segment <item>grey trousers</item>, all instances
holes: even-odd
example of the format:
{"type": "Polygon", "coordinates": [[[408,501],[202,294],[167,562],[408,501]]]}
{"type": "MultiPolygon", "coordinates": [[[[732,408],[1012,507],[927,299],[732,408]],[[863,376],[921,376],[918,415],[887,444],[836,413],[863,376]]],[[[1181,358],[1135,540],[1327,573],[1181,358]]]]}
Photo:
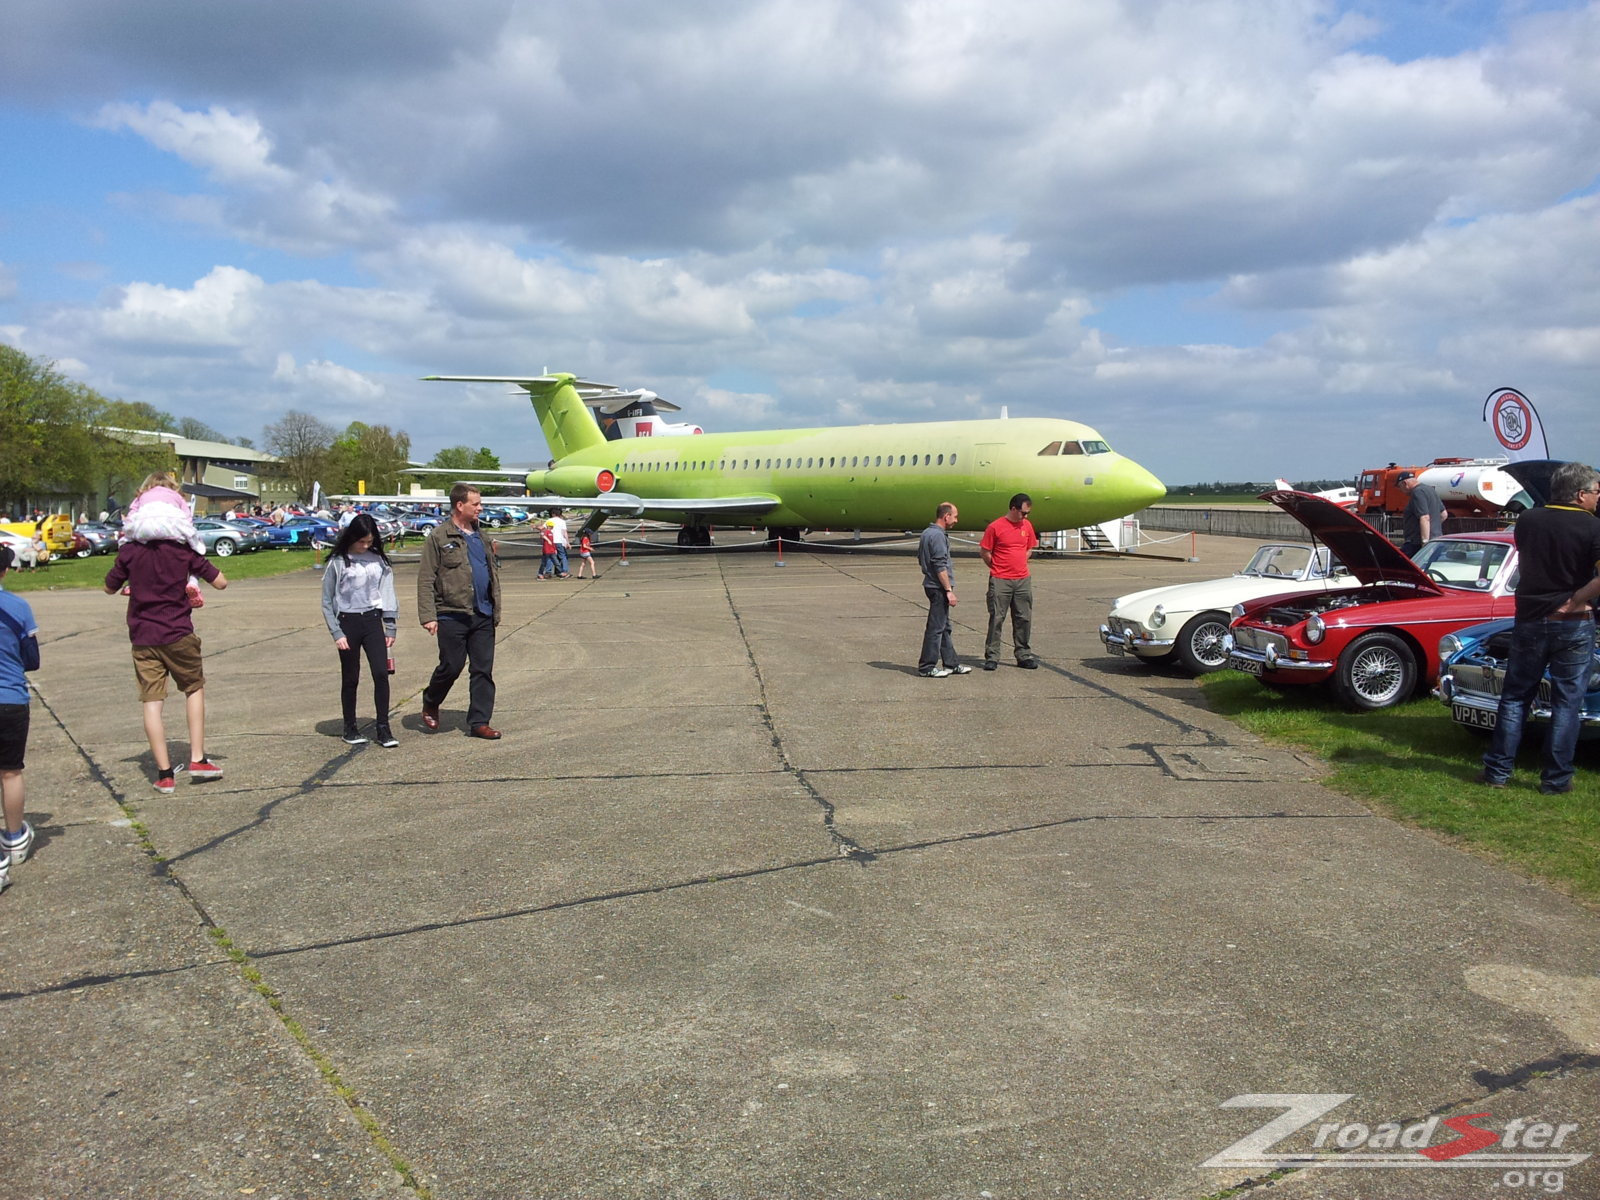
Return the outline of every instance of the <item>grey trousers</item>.
{"type": "Polygon", "coordinates": [[[988,583],[987,600],[989,619],[985,649],[985,660],[998,662],[1000,658],[1002,631],[1008,611],[1012,621],[1012,637],[1016,659],[1019,663],[1037,658],[1030,645],[1033,594],[1031,576],[1020,579],[1002,579],[991,576],[988,583]]]}

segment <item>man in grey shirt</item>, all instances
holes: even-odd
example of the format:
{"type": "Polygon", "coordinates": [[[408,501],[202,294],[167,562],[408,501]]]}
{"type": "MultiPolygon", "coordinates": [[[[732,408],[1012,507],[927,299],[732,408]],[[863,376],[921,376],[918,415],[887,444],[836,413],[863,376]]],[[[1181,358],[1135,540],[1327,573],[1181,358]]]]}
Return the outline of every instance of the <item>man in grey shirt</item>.
{"type": "Polygon", "coordinates": [[[934,521],[923,532],[919,541],[918,560],[923,573],[923,585],[929,601],[929,609],[918,667],[919,676],[935,678],[969,673],[972,668],[959,662],[953,644],[949,610],[957,603],[947,531],[957,523],[959,513],[954,503],[942,502],[937,507],[934,521]]]}
{"type": "Polygon", "coordinates": [[[1401,553],[1412,558],[1431,538],[1439,536],[1443,531],[1444,512],[1442,503],[1433,487],[1422,483],[1415,473],[1403,471],[1396,478],[1397,484],[1409,493],[1409,500],[1402,516],[1403,527],[1401,553]]]}

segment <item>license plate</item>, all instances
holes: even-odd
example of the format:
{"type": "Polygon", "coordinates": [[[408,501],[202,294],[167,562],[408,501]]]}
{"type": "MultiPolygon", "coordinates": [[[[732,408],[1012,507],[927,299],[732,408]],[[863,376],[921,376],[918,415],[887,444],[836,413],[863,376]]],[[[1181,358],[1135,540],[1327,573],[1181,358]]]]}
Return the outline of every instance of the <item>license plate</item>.
{"type": "Polygon", "coordinates": [[[1106,648],[1112,655],[1122,655],[1126,653],[1126,649],[1124,645],[1116,641],[1106,642],[1106,648]]]}
{"type": "Polygon", "coordinates": [[[1497,721],[1497,711],[1485,710],[1458,703],[1451,705],[1451,713],[1453,720],[1460,724],[1487,729],[1495,729],[1497,721]]]}
{"type": "Polygon", "coordinates": [[[1231,669],[1259,677],[1264,674],[1264,668],[1262,662],[1237,656],[1230,656],[1227,665],[1231,669]]]}

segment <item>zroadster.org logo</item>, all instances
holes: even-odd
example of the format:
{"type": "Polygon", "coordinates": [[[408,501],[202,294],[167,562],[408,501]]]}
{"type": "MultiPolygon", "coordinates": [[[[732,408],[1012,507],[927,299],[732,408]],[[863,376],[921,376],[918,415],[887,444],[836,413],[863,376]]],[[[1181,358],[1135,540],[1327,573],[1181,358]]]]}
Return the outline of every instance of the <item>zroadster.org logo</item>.
{"type": "Polygon", "coordinates": [[[1534,1187],[1553,1182],[1560,1191],[1559,1168],[1575,1166],[1592,1156],[1588,1153],[1559,1152],[1580,1128],[1576,1123],[1555,1124],[1518,1117],[1496,1128],[1488,1111],[1446,1118],[1434,1117],[1408,1125],[1388,1121],[1372,1127],[1356,1122],[1317,1122],[1355,1094],[1244,1094],[1223,1102],[1221,1108],[1282,1108],[1288,1110],[1200,1165],[1209,1168],[1476,1168],[1505,1170],[1507,1185],[1534,1187]],[[1294,1148],[1274,1149],[1302,1129],[1307,1131],[1294,1148]],[[1436,1143],[1435,1136],[1444,1130],[1457,1136],[1436,1143]],[[1553,1179],[1539,1177],[1539,1173],[1555,1174],[1553,1179]]]}

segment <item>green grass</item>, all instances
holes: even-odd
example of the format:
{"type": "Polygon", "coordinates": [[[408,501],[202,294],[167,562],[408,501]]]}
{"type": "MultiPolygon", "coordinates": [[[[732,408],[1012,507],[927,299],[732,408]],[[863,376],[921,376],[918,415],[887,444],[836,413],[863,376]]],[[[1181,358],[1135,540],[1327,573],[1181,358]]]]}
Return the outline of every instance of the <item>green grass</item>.
{"type": "Polygon", "coordinates": [[[1452,723],[1443,705],[1431,697],[1370,714],[1344,711],[1324,689],[1307,687],[1278,693],[1241,674],[1225,670],[1201,679],[1210,706],[1263,738],[1312,752],[1335,768],[1327,785],[1408,824],[1448,836],[1461,844],[1547,880],[1590,902],[1600,901],[1600,775],[1600,744],[1580,744],[1574,791],[1563,796],[1543,796],[1536,790],[1542,727],[1536,725],[1525,740],[1516,775],[1508,788],[1495,789],[1473,783],[1487,740],[1452,723]]]}
{"type": "MultiPolygon", "coordinates": [[[[115,561],[111,554],[84,559],[54,558],[48,565],[32,572],[13,569],[5,575],[5,589],[15,593],[67,588],[102,588],[105,577],[115,561]]],[[[318,559],[310,548],[292,548],[287,550],[269,549],[222,558],[210,557],[229,581],[278,575],[309,567],[318,559]]]]}

